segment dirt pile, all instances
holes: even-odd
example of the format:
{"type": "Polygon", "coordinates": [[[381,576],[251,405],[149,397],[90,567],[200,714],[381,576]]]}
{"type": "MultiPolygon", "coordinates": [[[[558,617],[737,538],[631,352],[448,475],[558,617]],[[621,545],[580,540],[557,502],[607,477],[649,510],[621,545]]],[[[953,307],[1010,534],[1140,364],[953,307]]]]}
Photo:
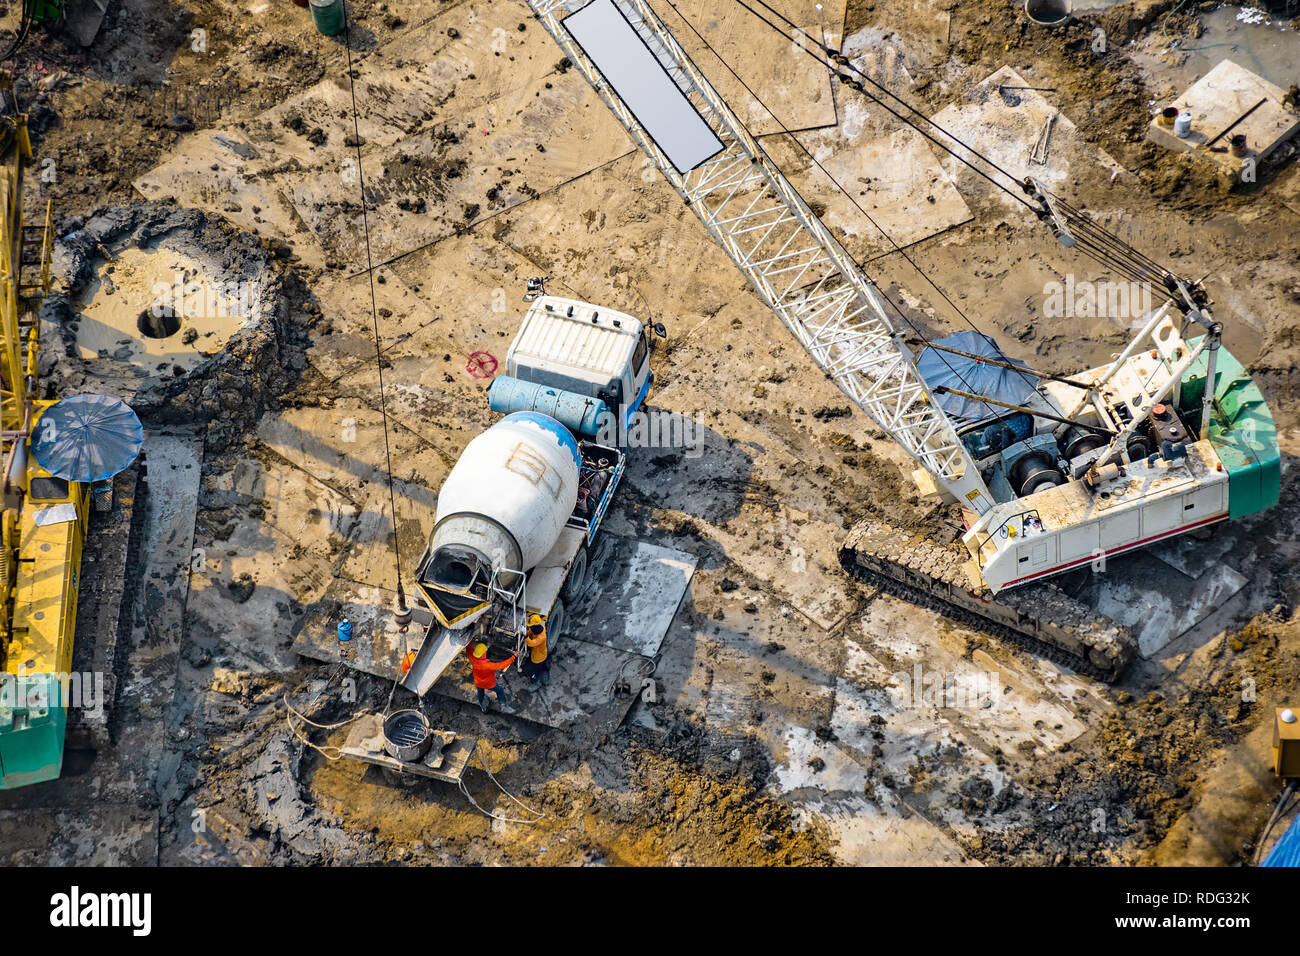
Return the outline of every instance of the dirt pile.
{"type": "MultiPolygon", "coordinates": [[[[988,862],[1011,864],[1129,864],[1141,862],[1205,793],[1219,757],[1260,723],[1272,719],[1272,702],[1292,693],[1300,678],[1300,620],[1275,611],[1259,615],[1240,630],[1220,637],[1203,649],[1204,659],[1190,662],[1182,682],[1167,684],[1163,690],[1116,691],[1117,713],[1107,717],[1093,733],[1027,776],[1016,788],[1031,822],[999,833],[988,832],[964,843],[972,854],[988,862]]],[[[1270,808],[1260,802],[1256,821],[1245,821],[1235,839],[1221,841],[1246,848],[1270,808]]],[[[1258,753],[1250,757],[1265,762],[1268,754],[1258,753]]],[[[1240,863],[1240,858],[1215,861],[1224,864],[1240,863]]]]}
{"type": "MultiPolygon", "coordinates": [[[[223,448],[293,386],[306,366],[307,332],[321,311],[311,303],[305,282],[290,262],[292,251],[285,242],[257,239],[197,210],[134,202],[127,206],[100,208],[86,217],[69,217],[55,246],[56,290],[43,306],[42,317],[59,338],[59,347],[43,351],[44,372],[58,378],[58,392],[118,390],[147,423],[210,423],[209,438],[213,448],[223,448]],[[164,270],[142,280],[165,288],[167,301],[191,302],[202,296],[211,301],[218,289],[223,314],[229,300],[231,336],[217,352],[200,356],[195,367],[158,363],[162,371],[133,362],[126,347],[119,354],[85,358],[77,340],[81,324],[92,320],[82,312],[93,289],[112,295],[114,264],[125,251],[158,249],[183,254],[203,272],[174,275],[164,270]],[[127,358],[126,366],[117,377],[108,370],[113,358],[127,358]]],[[[195,341],[195,331],[170,329],[184,345],[173,345],[171,355],[195,341]]]]}

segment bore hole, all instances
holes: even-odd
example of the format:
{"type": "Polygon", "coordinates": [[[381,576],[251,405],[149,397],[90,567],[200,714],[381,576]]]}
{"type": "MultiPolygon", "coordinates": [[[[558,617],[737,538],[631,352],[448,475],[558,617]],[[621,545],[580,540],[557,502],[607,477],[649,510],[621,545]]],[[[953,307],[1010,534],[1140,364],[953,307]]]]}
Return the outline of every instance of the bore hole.
{"type": "Polygon", "coordinates": [[[172,307],[160,304],[155,305],[141,312],[136,323],[141,334],[147,337],[161,339],[175,334],[180,330],[181,322],[180,317],[172,307]]]}
{"type": "Polygon", "coordinates": [[[1062,22],[1069,17],[1071,8],[1069,0],[1026,0],[1025,10],[1030,19],[1037,23],[1050,25],[1062,22]]]}

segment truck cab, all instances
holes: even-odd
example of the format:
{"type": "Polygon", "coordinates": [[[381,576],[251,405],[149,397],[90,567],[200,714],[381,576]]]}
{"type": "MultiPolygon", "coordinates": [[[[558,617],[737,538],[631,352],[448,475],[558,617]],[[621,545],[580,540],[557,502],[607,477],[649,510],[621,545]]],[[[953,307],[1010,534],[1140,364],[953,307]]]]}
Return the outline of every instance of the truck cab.
{"type": "Polygon", "coordinates": [[[650,366],[650,328],[628,314],[577,300],[547,295],[534,299],[506,356],[506,375],[517,381],[569,393],[604,405],[624,429],[643,402],[654,378],[650,366]]]}

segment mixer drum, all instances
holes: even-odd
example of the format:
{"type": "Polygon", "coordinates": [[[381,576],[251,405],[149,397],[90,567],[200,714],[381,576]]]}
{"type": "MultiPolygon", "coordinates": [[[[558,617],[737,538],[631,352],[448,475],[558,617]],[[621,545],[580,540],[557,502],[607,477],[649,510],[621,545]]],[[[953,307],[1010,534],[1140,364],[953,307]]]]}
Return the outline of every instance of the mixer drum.
{"type": "Polygon", "coordinates": [[[548,415],[527,411],[508,415],[469,443],[441,488],[430,547],[432,558],[427,576],[435,585],[461,591],[476,583],[489,581],[493,572],[509,572],[498,579],[503,586],[513,586],[520,572],[530,570],[553,548],[576,503],[580,457],[577,441],[569,430],[548,415]]]}

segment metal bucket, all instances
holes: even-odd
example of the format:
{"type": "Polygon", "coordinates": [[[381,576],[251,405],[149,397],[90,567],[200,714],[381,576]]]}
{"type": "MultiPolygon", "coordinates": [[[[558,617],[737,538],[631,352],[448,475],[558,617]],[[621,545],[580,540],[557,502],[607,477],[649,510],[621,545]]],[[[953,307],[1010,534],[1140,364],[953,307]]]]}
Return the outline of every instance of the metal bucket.
{"type": "Polygon", "coordinates": [[[428,751],[432,742],[432,733],[427,719],[419,710],[405,709],[393,713],[386,718],[383,725],[385,749],[391,756],[406,762],[419,761],[428,751]]]}
{"type": "Polygon", "coordinates": [[[325,36],[333,36],[342,32],[345,26],[345,18],[343,0],[310,0],[310,7],[314,23],[318,31],[325,36]]]}

